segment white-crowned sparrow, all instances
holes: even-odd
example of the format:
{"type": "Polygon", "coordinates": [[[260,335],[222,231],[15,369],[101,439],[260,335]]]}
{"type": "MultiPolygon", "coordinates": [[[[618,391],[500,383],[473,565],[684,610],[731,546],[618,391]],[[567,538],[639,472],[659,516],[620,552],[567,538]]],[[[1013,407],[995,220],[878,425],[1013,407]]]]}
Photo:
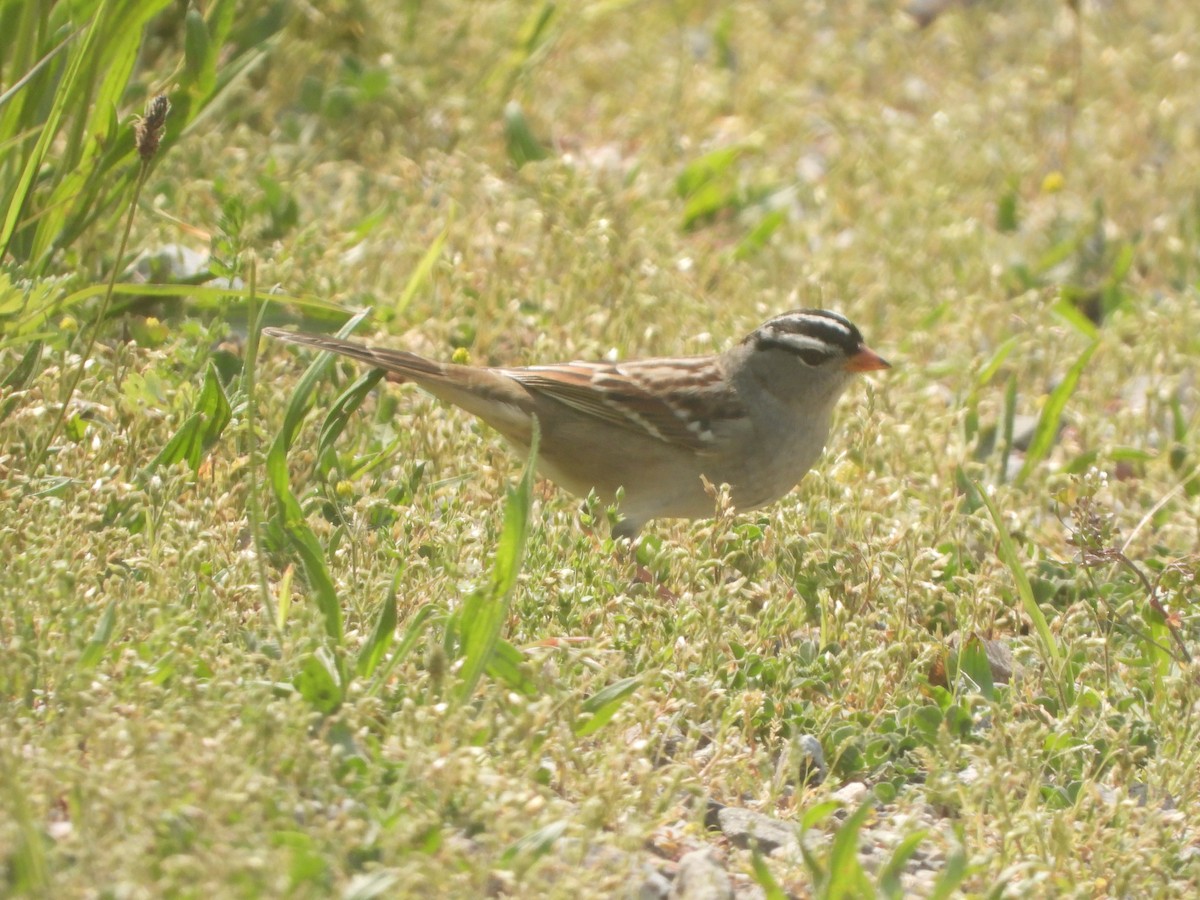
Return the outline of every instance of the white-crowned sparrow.
{"type": "Polygon", "coordinates": [[[742,511],[763,507],[791,491],[818,458],[828,435],[832,410],[855,373],[888,368],[889,364],[866,346],[858,329],[839,313],[805,308],[775,316],[719,356],[664,358],[615,363],[577,362],[516,368],[483,368],[436,362],[405,351],[382,349],[333,338],[266,328],[265,335],[350,357],[385,370],[390,381],[410,382],[482,419],[518,448],[528,451],[534,415],[540,423],[539,472],[573,494],[585,496],[592,490],[609,503],[624,488],[615,536],[632,538],[649,519],[660,517],[700,518],[713,516],[716,507],[701,478],[715,485],[730,484],[733,504],[742,511]]]}

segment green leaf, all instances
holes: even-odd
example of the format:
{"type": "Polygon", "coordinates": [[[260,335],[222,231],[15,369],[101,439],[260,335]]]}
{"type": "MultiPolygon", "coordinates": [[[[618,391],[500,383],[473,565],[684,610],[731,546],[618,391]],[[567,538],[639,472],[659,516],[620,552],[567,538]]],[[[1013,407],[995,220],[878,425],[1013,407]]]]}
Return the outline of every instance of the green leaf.
{"type": "Polygon", "coordinates": [[[901,880],[901,876],[907,863],[924,840],[928,834],[928,829],[921,829],[905,836],[895,848],[888,861],[880,872],[879,879],[879,886],[884,895],[891,900],[899,900],[905,896],[901,880]]]}
{"type": "Polygon", "coordinates": [[[582,705],[582,715],[572,725],[573,733],[578,737],[585,737],[593,734],[609,722],[626,699],[632,695],[641,682],[641,677],[635,676],[617,681],[588,698],[582,705]]]}
{"type": "Polygon", "coordinates": [[[315,653],[308,657],[292,682],[297,692],[317,710],[326,715],[333,714],[340,706],[344,697],[342,682],[336,663],[324,649],[320,649],[315,653]]]}
{"type": "Polygon", "coordinates": [[[188,81],[198,86],[200,93],[206,93],[211,87],[211,83],[205,84],[206,76],[211,79],[210,65],[211,47],[207,25],[202,14],[195,7],[188,9],[185,18],[185,38],[184,42],[185,60],[185,71],[188,81]]]}
{"type": "Polygon", "coordinates": [[[772,873],[762,855],[756,846],[752,848],[751,863],[754,881],[762,888],[764,900],[788,900],[789,895],[781,886],[772,873]]]}
{"type": "Polygon", "coordinates": [[[508,156],[518,169],[530,162],[539,161],[549,157],[550,153],[533,134],[522,108],[516,101],[510,101],[504,108],[504,131],[508,156]]]}
{"type": "Polygon", "coordinates": [[[676,192],[682,198],[686,199],[692,196],[702,187],[731,173],[735,163],[747,150],[746,146],[737,145],[712,151],[686,165],[676,180],[676,192]]]}
{"type": "Polygon", "coordinates": [[[396,591],[399,580],[399,572],[393,579],[392,585],[381,609],[371,636],[361,649],[357,664],[357,671],[360,676],[370,677],[379,666],[394,641],[397,622],[396,591]]]}
{"type": "Polygon", "coordinates": [[[1093,342],[1072,366],[1060,383],[1054,388],[1041,412],[1022,467],[1016,480],[1018,486],[1024,483],[1027,477],[1048,454],[1058,433],[1064,409],[1069,399],[1074,392],[1082,374],[1099,346],[1099,342],[1093,342]]]}
{"type": "Polygon", "coordinates": [[[958,655],[958,670],[972,681],[984,698],[992,702],[995,698],[995,690],[991,667],[983,641],[977,636],[973,635],[960,649],[958,655]]]}
{"type": "Polygon", "coordinates": [[[1015,418],[1017,403],[1017,379],[1014,372],[1009,378],[1006,390],[1003,425],[1003,442],[999,466],[999,479],[1001,483],[1006,482],[1009,469],[1009,462],[1012,453],[1014,440],[1015,418]]]}
{"type": "Polygon", "coordinates": [[[683,219],[684,230],[692,230],[698,225],[714,217],[725,209],[737,210],[740,206],[736,184],[713,181],[702,185],[690,194],[684,208],[683,219]]]}
{"type": "Polygon", "coordinates": [[[214,445],[232,418],[232,410],[223,388],[215,365],[210,361],[195,411],[180,427],[142,473],[147,476],[160,467],[173,465],[185,459],[193,471],[198,471],[205,451],[214,445]]]}
{"type": "MultiPolygon", "coordinates": [[[[214,362],[210,360],[206,373],[205,380],[197,406],[197,412],[204,416],[204,424],[200,434],[200,444],[202,451],[207,451],[215,444],[232,418],[232,410],[222,385],[219,373],[214,362]]],[[[200,460],[197,456],[192,465],[194,470],[198,468],[200,460]]]]}
{"type": "Polygon", "coordinates": [[[492,568],[489,584],[474,591],[465,602],[458,618],[464,662],[461,675],[460,697],[466,699],[474,692],[479,680],[491,661],[500,637],[523,558],[528,532],[539,439],[539,427],[535,418],[528,459],[516,490],[510,490],[505,506],[505,520],[492,568]]]}
{"type": "Polygon", "coordinates": [[[841,808],[841,804],[833,800],[828,800],[809,807],[801,817],[799,822],[800,836],[798,842],[804,863],[815,886],[825,885],[828,871],[824,864],[812,853],[805,838],[806,831],[817,826],[841,808]]]}
{"type": "Polygon", "coordinates": [[[829,858],[828,880],[823,895],[829,898],[845,898],[849,900],[874,898],[876,894],[858,858],[859,834],[874,806],[874,799],[868,799],[846,819],[834,835],[829,858]]]}
{"type": "Polygon", "coordinates": [[[1114,256],[1110,269],[1109,278],[1110,284],[1116,285],[1125,280],[1133,265],[1135,258],[1135,246],[1131,243],[1122,243],[1118,251],[1114,256]]]}
{"type": "Polygon", "coordinates": [[[351,417],[360,407],[369,393],[386,374],[383,369],[371,369],[365,373],[339,396],[326,415],[321,427],[317,453],[319,457],[332,447],[345,428],[351,417]]]}
{"type": "Polygon", "coordinates": [[[161,467],[169,467],[183,460],[191,461],[194,457],[198,458],[201,446],[201,435],[205,418],[199,413],[193,413],[173,435],[144,470],[144,475],[149,475],[161,467]]]}
{"type": "Polygon", "coordinates": [[[33,376],[43,348],[43,342],[34,340],[30,343],[22,357],[0,384],[0,389],[7,391],[19,391],[27,387],[33,376]]]}
{"type": "Polygon", "coordinates": [[[1018,194],[1016,188],[1009,186],[1001,196],[997,205],[997,218],[996,227],[999,232],[1012,232],[1016,230],[1019,224],[1018,213],[1018,194]]]}
{"type": "Polygon", "coordinates": [[[66,422],[64,428],[64,433],[68,439],[75,443],[82,441],[86,434],[87,426],[87,422],[77,414],[73,414],[66,422]]]}
{"type": "Polygon", "coordinates": [[[455,207],[451,204],[446,223],[441,231],[428,248],[406,283],[394,308],[394,314],[401,314],[406,310],[417,293],[429,278],[435,265],[441,256],[444,245],[454,221],[455,207]]]}
{"type": "Polygon", "coordinates": [[[1040,640],[1040,645],[1045,655],[1053,664],[1052,668],[1057,673],[1060,668],[1061,654],[1057,642],[1050,631],[1048,623],[1037,602],[1024,566],[1001,513],[992,498],[976,483],[972,483],[974,494],[987,509],[997,531],[1000,558],[1008,569],[1014,581],[1018,594],[1026,613],[1033,623],[1040,640]]]}
{"type": "Polygon", "coordinates": [[[566,831],[570,821],[564,819],[555,821],[524,836],[508,847],[501,856],[501,864],[507,867],[518,861],[522,861],[525,867],[546,854],[566,831]]]}
{"type": "Polygon", "coordinates": [[[293,548],[299,557],[304,571],[306,582],[324,619],[326,633],[336,646],[340,646],[343,638],[343,627],[341,607],[338,596],[327,566],[324,553],[315,534],[303,519],[286,519],[284,525],[285,531],[293,548]]]}
{"type": "MultiPolygon", "coordinates": [[[[306,581],[325,620],[326,633],[339,647],[343,637],[341,608],[332,579],[329,574],[323,551],[315,535],[306,523],[299,502],[290,488],[287,455],[308,410],[313,392],[332,360],[333,354],[323,351],[310,365],[294,389],[281,428],[268,453],[266,461],[267,477],[281,509],[284,529],[303,566],[306,581]]],[[[370,310],[363,310],[348,321],[338,333],[338,337],[346,337],[368,314],[370,310]]]]}
{"type": "Polygon", "coordinates": [[[989,383],[1017,345],[1019,339],[1015,336],[1001,343],[981,369],[975,380],[976,387],[980,388],[989,383]]]}
{"type": "Polygon", "coordinates": [[[103,658],[115,627],[116,600],[108,604],[98,623],[91,639],[85,647],[80,659],[79,665],[80,669],[87,670],[92,668],[103,658]]]}
{"type": "Polygon", "coordinates": [[[766,213],[759,222],[739,243],[734,252],[734,257],[739,260],[747,259],[765,247],[770,238],[786,220],[787,214],[784,209],[776,209],[766,213]]]}
{"type": "Polygon", "coordinates": [[[374,694],[385,684],[392,671],[411,651],[429,624],[445,620],[445,610],[431,604],[419,608],[409,621],[403,637],[391,656],[381,668],[377,669],[368,693],[374,694]]]}
{"type": "Polygon", "coordinates": [[[1051,308],[1052,312],[1077,330],[1090,341],[1096,341],[1099,335],[1099,328],[1065,293],[1064,288],[1064,294],[1051,308]]]}
{"type": "Polygon", "coordinates": [[[525,659],[521,651],[504,639],[500,639],[494,649],[486,671],[490,677],[527,697],[538,696],[538,685],[527,675],[524,667],[525,659]]]}
{"type": "Polygon", "coordinates": [[[959,886],[967,875],[967,857],[963,845],[963,834],[961,825],[956,825],[957,842],[954,848],[948,854],[945,866],[935,882],[933,889],[929,895],[930,900],[947,900],[956,895],[959,886]]]}

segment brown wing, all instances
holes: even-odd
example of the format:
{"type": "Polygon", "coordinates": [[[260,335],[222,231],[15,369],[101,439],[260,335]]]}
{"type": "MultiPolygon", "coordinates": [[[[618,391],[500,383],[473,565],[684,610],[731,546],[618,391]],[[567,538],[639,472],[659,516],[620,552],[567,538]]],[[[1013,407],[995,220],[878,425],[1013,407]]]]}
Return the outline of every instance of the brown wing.
{"type": "Polygon", "coordinates": [[[719,432],[747,423],[742,403],[723,384],[723,374],[716,359],[706,358],[661,359],[615,364],[580,362],[497,370],[522,384],[527,390],[567,405],[581,413],[648,436],[701,453],[711,449],[719,432]]]}

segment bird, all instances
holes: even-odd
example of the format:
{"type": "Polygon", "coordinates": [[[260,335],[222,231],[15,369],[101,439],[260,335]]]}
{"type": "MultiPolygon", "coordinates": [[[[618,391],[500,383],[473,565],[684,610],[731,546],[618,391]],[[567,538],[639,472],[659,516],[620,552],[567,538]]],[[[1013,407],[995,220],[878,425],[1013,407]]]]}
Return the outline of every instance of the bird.
{"type": "Polygon", "coordinates": [[[716,505],[707,485],[729,485],[732,504],[740,512],[763,508],[789,493],[819,459],[829,435],[834,407],[856,374],[891,368],[890,364],[867,346],[859,329],[841,313],[820,309],[797,309],[771,317],[721,354],[678,358],[651,358],[619,362],[572,362],[514,367],[483,367],[440,362],[412,353],[318,335],[265,327],[262,333],[280,340],[338,354],[383,370],[390,381],[413,384],[481,419],[520,451],[528,454],[536,418],[539,427],[538,472],[569,493],[586,498],[593,490],[605,503],[618,503],[613,537],[634,540],[649,520],[661,518],[703,519],[715,516],[716,505]]]}

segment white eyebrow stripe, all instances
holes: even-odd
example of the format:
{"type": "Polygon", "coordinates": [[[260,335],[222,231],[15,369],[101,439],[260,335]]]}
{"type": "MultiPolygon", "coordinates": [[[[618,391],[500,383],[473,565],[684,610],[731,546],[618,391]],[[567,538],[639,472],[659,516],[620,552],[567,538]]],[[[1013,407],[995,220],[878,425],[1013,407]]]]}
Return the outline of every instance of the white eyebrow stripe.
{"type": "Polygon", "coordinates": [[[838,351],[838,347],[824,340],[807,335],[776,331],[772,336],[772,342],[786,345],[799,351],[804,350],[830,354],[838,351]]]}
{"type": "Polygon", "coordinates": [[[841,320],[823,316],[805,315],[798,315],[791,318],[791,321],[810,323],[818,330],[822,328],[840,332],[848,337],[852,336],[852,331],[848,324],[841,320]]]}

